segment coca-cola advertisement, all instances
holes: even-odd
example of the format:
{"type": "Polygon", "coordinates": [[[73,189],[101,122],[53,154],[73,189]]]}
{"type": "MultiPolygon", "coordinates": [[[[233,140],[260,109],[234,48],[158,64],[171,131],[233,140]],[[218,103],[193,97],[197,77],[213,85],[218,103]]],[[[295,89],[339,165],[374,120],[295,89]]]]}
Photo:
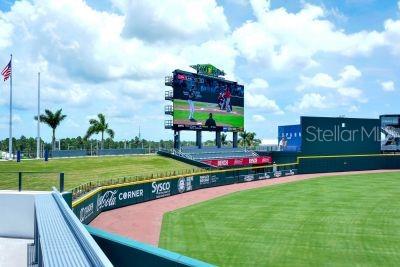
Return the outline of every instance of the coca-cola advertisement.
{"type": "Polygon", "coordinates": [[[271,164],[272,162],[272,158],[268,156],[262,156],[264,157],[233,158],[219,159],[203,160],[203,162],[209,165],[216,167],[222,167],[239,166],[260,165],[271,164]]]}

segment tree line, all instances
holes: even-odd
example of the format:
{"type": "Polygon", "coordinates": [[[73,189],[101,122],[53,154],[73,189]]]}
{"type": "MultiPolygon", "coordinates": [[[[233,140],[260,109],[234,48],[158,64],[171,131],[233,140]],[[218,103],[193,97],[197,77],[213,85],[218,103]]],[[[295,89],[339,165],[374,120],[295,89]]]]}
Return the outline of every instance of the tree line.
{"type": "MultiPolygon", "coordinates": [[[[141,139],[137,136],[129,140],[122,140],[116,141],[110,138],[104,139],[103,146],[104,149],[125,149],[142,148],[147,151],[150,149],[152,151],[160,149],[169,149],[173,148],[173,140],[162,140],[156,141],[141,139]]],[[[101,140],[97,139],[86,139],[81,136],[75,137],[61,138],[55,142],[55,149],[66,150],[94,150],[101,149],[101,140]]],[[[22,151],[25,155],[29,155],[32,157],[36,157],[36,138],[22,136],[18,138],[13,138],[13,147],[15,151],[22,151]]],[[[0,140],[0,151],[8,151],[8,138],[0,140]]],[[[52,142],[46,142],[41,138],[41,149],[48,150],[52,150],[52,142]]],[[[194,142],[188,142],[184,141],[183,145],[187,146],[196,144],[194,142]]]]}
{"type": "MultiPolygon", "coordinates": [[[[106,121],[104,114],[99,113],[96,119],[90,119],[88,129],[83,137],[79,136],[74,138],[64,138],[59,140],[58,147],[56,144],[56,130],[61,123],[68,116],[62,113],[62,109],[53,112],[47,108],[44,114],[34,117],[35,120],[38,120],[52,129],[52,136],[51,143],[47,143],[41,139],[41,149],[50,150],[55,150],[59,148],[60,150],[103,149],[128,149],[132,148],[155,149],[169,149],[173,148],[173,140],[164,140],[154,141],[143,139],[137,136],[130,140],[114,141],[115,133],[106,121]],[[94,139],[89,139],[96,134],[100,134],[100,140],[94,139]],[[108,136],[106,139],[105,134],[108,136]]],[[[24,151],[25,154],[34,154],[36,151],[36,138],[22,136],[19,138],[13,138],[13,146],[16,151],[24,151]]],[[[261,144],[261,140],[255,138],[256,133],[244,131],[240,133],[239,146],[248,148],[257,146],[261,144]]],[[[8,138],[0,141],[0,151],[8,151],[8,138]]],[[[233,143],[227,140],[227,134],[221,133],[221,141],[222,145],[227,146],[233,143]]],[[[181,146],[195,146],[195,141],[181,141],[181,146]]],[[[208,140],[203,143],[206,146],[215,146],[215,140],[208,140]]]]}

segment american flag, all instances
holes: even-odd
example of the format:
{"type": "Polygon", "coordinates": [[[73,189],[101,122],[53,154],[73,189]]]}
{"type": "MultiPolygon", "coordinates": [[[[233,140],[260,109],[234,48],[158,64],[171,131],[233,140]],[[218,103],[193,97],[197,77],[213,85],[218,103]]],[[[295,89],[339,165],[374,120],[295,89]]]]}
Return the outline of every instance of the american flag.
{"type": "Polygon", "coordinates": [[[11,60],[10,60],[6,67],[2,70],[1,75],[5,76],[4,77],[4,81],[5,81],[10,77],[12,73],[11,60]]]}

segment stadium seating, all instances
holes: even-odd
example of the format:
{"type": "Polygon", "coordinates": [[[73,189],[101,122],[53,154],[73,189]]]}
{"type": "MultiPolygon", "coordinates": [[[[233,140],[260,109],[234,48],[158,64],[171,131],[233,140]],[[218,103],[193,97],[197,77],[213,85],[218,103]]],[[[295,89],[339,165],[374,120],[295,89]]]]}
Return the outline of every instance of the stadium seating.
{"type": "Polygon", "coordinates": [[[228,158],[237,158],[254,157],[258,156],[256,152],[242,148],[231,148],[225,147],[221,148],[213,147],[204,147],[200,149],[196,147],[183,147],[180,152],[176,152],[181,156],[195,160],[217,159],[228,158]]]}

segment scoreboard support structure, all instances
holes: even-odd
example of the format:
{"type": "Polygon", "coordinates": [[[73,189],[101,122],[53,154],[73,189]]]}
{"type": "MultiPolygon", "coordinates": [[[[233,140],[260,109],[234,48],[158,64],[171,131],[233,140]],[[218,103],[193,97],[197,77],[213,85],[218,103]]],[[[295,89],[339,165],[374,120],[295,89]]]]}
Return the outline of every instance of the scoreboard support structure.
{"type": "MultiPolygon", "coordinates": [[[[164,107],[164,115],[173,116],[173,120],[169,119],[164,121],[164,125],[165,129],[173,130],[174,134],[174,149],[181,150],[181,145],[180,134],[182,130],[191,131],[196,131],[196,145],[200,150],[202,147],[202,131],[215,131],[215,147],[222,148],[221,132],[232,132],[233,137],[232,144],[233,149],[238,147],[238,131],[243,130],[243,126],[239,127],[235,126],[230,128],[230,124],[222,126],[215,123],[205,127],[202,123],[200,126],[192,124],[186,125],[182,120],[182,114],[180,118],[179,124],[175,125],[175,119],[174,115],[184,112],[188,112],[187,109],[182,109],[182,106],[178,106],[176,112],[175,109],[174,102],[176,99],[181,101],[186,99],[187,95],[175,95],[174,78],[175,80],[176,71],[180,72],[176,75],[190,75],[187,77],[192,77],[193,73],[179,70],[175,70],[172,76],[165,76],[165,85],[173,88],[173,90],[165,90],[165,100],[170,102],[164,107]]],[[[205,81],[218,81],[218,88],[222,87],[219,83],[221,83],[225,86],[229,96],[225,99],[229,99],[229,102],[225,102],[231,104],[230,109],[221,106],[219,110],[226,110],[228,112],[232,112],[232,107],[237,106],[243,108],[243,92],[244,88],[243,85],[238,85],[237,82],[229,81],[222,77],[225,73],[210,64],[199,64],[190,66],[196,70],[196,74],[201,76],[197,76],[194,78],[205,81]],[[235,88],[239,94],[231,94],[231,88],[235,88]],[[228,84],[233,87],[228,88],[228,84]]],[[[193,111],[190,110],[189,120],[196,122],[192,116],[193,111]]],[[[214,111],[210,109],[210,119],[213,119],[212,114],[214,111]]],[[[214,104],[222,105],[220,102],[214,104]]],[[[217,96],[211,96],[212,99],[217,96]]],[[[182,77],[177,79],[182,80],[182,77]]],[[[197,101],[193,101],[188,104],[192,103],[197,101]]],[[[187,88],[182,86],[182,88],[187,88]]]]}
{"type": "Polygon", "coordinates": [[[179,149],[181,148],[180,137],[180,131],[178,130],[174,130],[174,149],[179,149]]]}
{"type": "Polygon", "coordinates": [[[216,131],[216,140],[215,138],[216,146],[219,148],[221,148],[221,131],[216,131]]]}
{"type": "Polygon", "coordinates": [[[233,148],[237,148],[238,144],[238,132],[233,132],[233,148]]]}
{"type": "Polygon", "coordinates": [[[202,147],[202,131],[200,130],[196,130],[196,145],[200,150],[202,147]]]}

